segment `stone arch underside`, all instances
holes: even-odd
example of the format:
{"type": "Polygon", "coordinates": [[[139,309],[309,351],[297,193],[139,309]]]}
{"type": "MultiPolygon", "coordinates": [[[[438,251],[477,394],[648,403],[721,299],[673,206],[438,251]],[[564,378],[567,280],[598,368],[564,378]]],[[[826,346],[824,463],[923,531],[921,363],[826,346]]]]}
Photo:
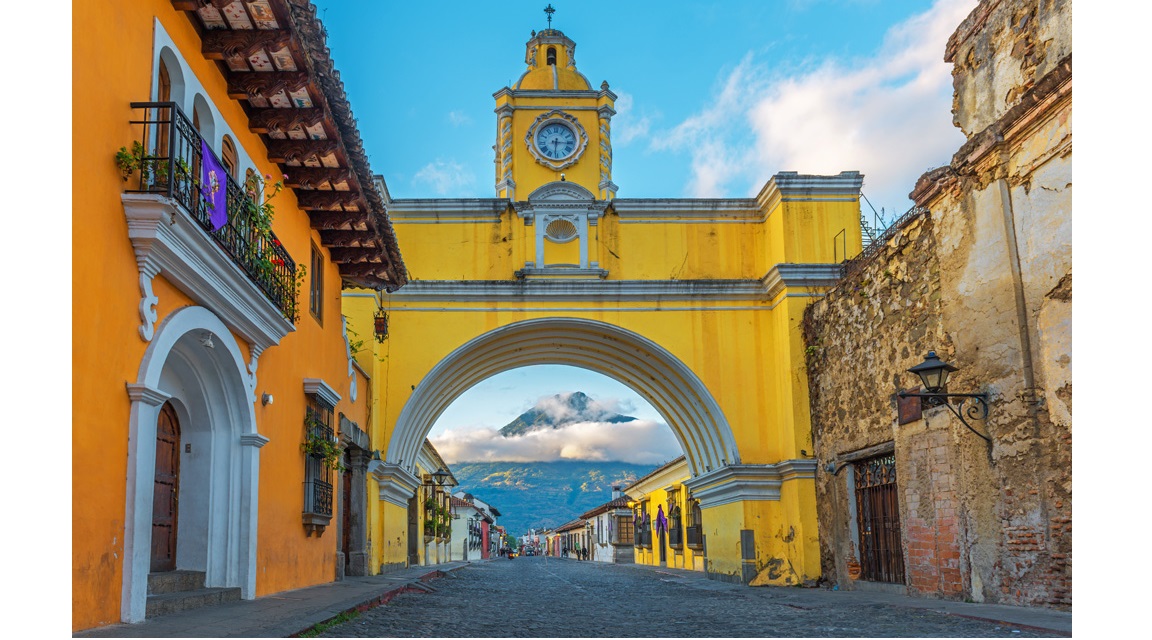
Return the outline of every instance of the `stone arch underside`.
{"type": "Polygon", "coordinates": [[[541,318],[514,323],[491,331],[463,344],[438,363],[420,382],[399,415],[386,454],[387,461],[415,472],[415,456],[438,416],[463,392],[489,377],[514,368],[544,364],[571,365],[600,373],[627,385],[646,399],[664,417],[683,449],[693,476],[741,461],[730,426],[711,393],[691,369],[664,348],[637,333],[604,322],[572,318],[541,318]]]}

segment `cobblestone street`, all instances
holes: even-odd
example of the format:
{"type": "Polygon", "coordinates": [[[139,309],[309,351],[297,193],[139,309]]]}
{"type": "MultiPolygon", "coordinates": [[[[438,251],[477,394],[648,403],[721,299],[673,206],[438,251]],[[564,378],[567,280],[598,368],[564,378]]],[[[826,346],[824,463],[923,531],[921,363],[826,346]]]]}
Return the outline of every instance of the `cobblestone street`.
{"type": "Polygon", "coordinates": [[[884,603],[866,603],[854,594],[795,588],[754,588],[657,573],[632,566],[618,566],[552,558],[528,557],[474,564],[431,582],[432,593],[405,593],[342,624],[327,629],[320,637],[957,637],[1063,637],[1059,634],[884,603]]]}

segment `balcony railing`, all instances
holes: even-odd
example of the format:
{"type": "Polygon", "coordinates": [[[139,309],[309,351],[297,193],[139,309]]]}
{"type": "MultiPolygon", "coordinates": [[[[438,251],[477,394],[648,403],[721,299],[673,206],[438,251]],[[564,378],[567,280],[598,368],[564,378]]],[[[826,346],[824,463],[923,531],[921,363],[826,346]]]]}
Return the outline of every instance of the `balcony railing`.
{"type": "Polygon", "coordinates": [[[130,107],[143,110],[143,119],[129,121],[134,125],[142,125],[140,168],[130,179],[130,192],[163,194],[176,201],[207,234],[221,247],[289,321],[295,323],[298,319],[295,263],[273,234],[259,232],[254,225],[255,202],[231,175],[226,178],[228,221],[219,230],[213,231],[207,200],[201,192],[202,138],[190,120],[171,102],[133,102],[130,107]]]}

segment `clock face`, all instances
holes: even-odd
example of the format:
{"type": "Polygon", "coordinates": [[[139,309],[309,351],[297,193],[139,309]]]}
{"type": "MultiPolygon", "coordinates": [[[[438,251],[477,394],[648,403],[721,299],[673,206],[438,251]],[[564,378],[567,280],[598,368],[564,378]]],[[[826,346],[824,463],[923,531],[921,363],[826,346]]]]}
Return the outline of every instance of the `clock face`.
{"type": "Polygon", "coordinates": [[[551,122],[539,128],[535,138],[536,147],[542,155],[550,159],[555,160],[566,158],[574,153],[577,148],[577,140],[575,132],[568,126],[560,122],[551,122]]]}

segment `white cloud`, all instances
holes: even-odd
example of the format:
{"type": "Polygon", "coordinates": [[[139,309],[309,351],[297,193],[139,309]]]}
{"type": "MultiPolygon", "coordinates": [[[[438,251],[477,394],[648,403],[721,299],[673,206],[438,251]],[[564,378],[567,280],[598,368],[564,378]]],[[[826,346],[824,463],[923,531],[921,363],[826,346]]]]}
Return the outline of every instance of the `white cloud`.
{"type": "Polygon", "coordinates": [[[693,155],[692,178],[686,189],[693,197],[720,197],[737,187],[754,194],[767,178],[779,171],[825,174],[857,169],[865,174],[864,194],[878,207],[901,210],[909,204],[906,197],[923,171],[948,162],[964,137],[951,123],[951,67],[942,60],[947,39],[975,5],[975,0],[940,0],[929,10],[890,28],[877,55],[859,60],[827,59],[788,70],[757,63],[753,54],[747,54],[720,85],[709,106],[673,128],[656,149],[687,150],[693,155]]]}
{"type": "Polygon", "coordinates": [[[617,97],[614,104],[617,115],[613,117],[611,138],[614,145],[619,146],[626,146],[635,140],[647,137],[652,125],[652,119],[649,115],[637,113],[632,96],[626,92],[616,91],[617,97]]]}
{"type": "Polygon", "coordinates": [[[466,427],[448,430],[429,439],[447,463],[486,461],[510,461],[517,462],[571,460],[625,461],[640,464],[659,464],[682,454],[680,446],[667,425],[651,421],[636,420],[628,423],[580,422],[561,429],[545,429],[510,438],[503,437],[498,429],[487,427],[466,427]]]}
{"type": "Polygon", "coordinates": [[[460,163],[453,160],[437,160],[426,165],[416,172],[412,180],[415,186],[427,185],[438,195],[446,195],[456,190],[461,190],[471,186],[475,183],[475,177],[460,163]]]}
{"type": "Polygon", "coordinates": [[[448,121],[455,126],[461,126],[471,124],[472,119],[466,112],[454,110],[448,113],[448,121]]]}

